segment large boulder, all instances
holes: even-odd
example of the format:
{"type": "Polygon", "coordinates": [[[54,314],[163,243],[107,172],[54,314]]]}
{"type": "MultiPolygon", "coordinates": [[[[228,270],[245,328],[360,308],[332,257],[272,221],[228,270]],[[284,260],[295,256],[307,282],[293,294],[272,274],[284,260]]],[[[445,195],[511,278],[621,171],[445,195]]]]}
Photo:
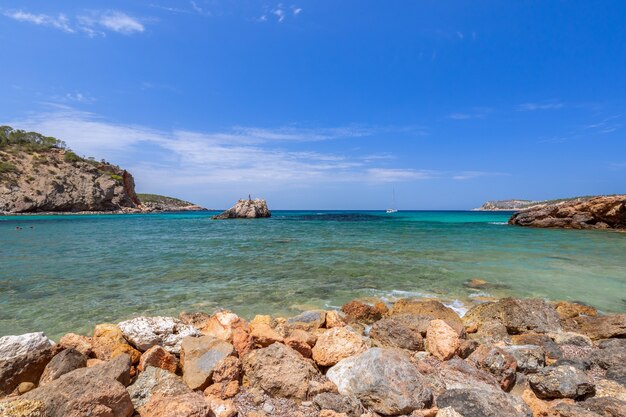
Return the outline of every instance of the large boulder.
{"type": "Polygon", "coordinates": [[[626,314],[615,314],[613,315],[591,316],[578,316],[564,321],[564,327],[569,330],[586,335],[593,340],[613,338],[626,338],[626,314]]]}
{"type": "Polygon", "coordinates": [[[172,396],[190,393],[191,389],[185,384],[179,376],[160,368],[149,366],[142,372],[134,383],[127,388],[132,402],[135,408],[138,409],[146,404],[154,394],[162,394],[168,396],[172,396]]]}
{"type": "MultiPolygon", "coordinates": [[[[115,369],[116,365],[104,363],[98,367],[90,368],[81,368],[67,373],[43,386],[24,394],[21,399],[38,401],[44,404],[45,417],[131,417],[134,409],[129,395],[124,386],[116,376],[121,379],[126,377],[118,375],[120,370],[115,369]]],[[[113,361],[119,362],[124,359],[130,367],[130,357],[121,357],[113,361]]]]}
{"type": "Polygon", "coordinates": [[[466,360],[478,368],[491,373],[498,381],[502,389],[507,391],[514,385],[516,377],[517,365],[515,358],[511,355],[498,347],[492,346],[480,345],[466,360]]]}
{"type": "Polygon", "coordinates": [[[545,350],[543,347],[534,345],[514,345],[512,346],[503,346],[501,349],[511,355],[515,360],[517,364],[517,370],[524,373],[534,373],[545,366],[545,350]]]}
{"type": "Polygon", "coordinates": [[[137,368],[140,372],[151,366],[161,368],[173,373],[177,371],[179,361],[176,356],[168,352],[162,346],[155,345],[142,354],[137,368]]]}
{"type": "Polygon", "coordinates": [[[18,346],[17,349],[22,353],[17,356],[10,355],[10,359],[0,360],[0,394],[8,394],[15,390],[23,382],[37,383],[46,366],[59,351],[60,347],[56,345],[52,346],[48,343],[40,345],[46,347],[24,349],[18,346]]]}
{"type": "Polygon", "coordinates": [[[271,396],[303,400],[307,397],[309,382],[320,375],[311,361],[304,358],[297,352],[289,347],[279,343],[274,343],[268,347],[253,351],[243,358],[244,372],[251,386],[261,389],[271,396]]]}
{"type": "Polygon", "coordinates": [[[46,337],[44,333],[40,332],[18,335],[11,335],[0,337],[0,361],[4,361],[13,359],[41,349],[48,348],[55,343],[46,337]]]}
{"type": "Polygon", "coordinates": [[[43,372],[40,379],[39,384],[41,386],[46,384],[73,370],[86,366],[87,357],[83,354],[74,349],[70,348],[62,351],[58,354],[48,363],[43,372]]]}
{"type": "Polygon", "coordinates": [[[307,331],[313,331],[324,326],[326,319],[326,312],[322,310],[310,310],[302,313],[296,316],[289,318],[287,321],[288,326],[293,329],[299,329],[307,331]]]}
{"type": "Polygon", "coordinates": [[[372,326],[370,332],[370,337],[376,345],[383,347],[393,347],[416,351],[423,350],[423,344],[422,329],[424,333],[430,320],[422,316],[418,316],[409,314],[399,314],[376,321],[372,326]]]}
{"type": "Polygon", "coordinates": [[[622,417],[626,416],[626,402],[615,398],[607,397],[592,397],[579,404],[582,408],[596,413],[604,417],[622,417]]]}
{"type": "Polygon", "coordinates": [[[457,332],[444,321],[439,319],[431,321],[427,329],[426,342],[428,351],[440,360],[447,360],[453,357],[459,349],[460,345],[460,340],[457,332]]]}
{"type": "Polygon", "coordinates": [[[343,360],[328,370],[327,378],[337,385],[339,392],[344,395],[354,395],[367,407],[378,413],[385,415],[393,415],[408,414],[415,410],[429,407],[432,401],[432,393],[427,386],[427,381],[412,364],[407,356],[396,350],[379,348],[371,348],[363,353],[343,360]]]}
{"type": "Polygon", "coordinates": [[[575,399],[584,398],[595,394],[595,386],[592,379],[582,371],[572,366],[564,365],[559,366],[542,368],[538,373],[530,375],[528,378],[530,385],[537,397],[544,399],[570,398],[575,399]]]}
{"type": "Polygon", "coordinates": [[[321,366],[331,366],[348,357],[356,355],[367,350],[368,346],[364,339],[358,334],[347,327],[336,327],[325,331],[319,336],[315,345],[312,350],[312,356],[314,361],[321,366]]]}
{"type": "Polygon", "coordinates": [[[268,208],[265,200],[261,199],[240,199],[234,206],[218,215],[212,217],[215,219],[236,219],[241,218],[245,219],[256,218],[264,218],[271,217],[271,213],[268,208]]]}
{"type": "Polygon", "coordinates": [[[487,391],[471,389],[452,389],[448,390],[438,397],[437,402],[438,407],[443,408],[450,407],[464,417],[532,417],[533,415],[531,411],[525,403],[515,396],[503,392],[491,391],[487,391]]]}
{"type": "Polygon", "coordinates": [[[509,220],[510,224],[535,227],[547,227],[583,229],[602,229],[611,228],[622,229],[626,228],[626,195],[617,195],[615,196],[602,196],[591,198],[580,198],[552,203],[539,204],[514,214],[509,220]]]}
{"type": "Polygon", "coordinates": [[[475,306],[468,311],[463,319],[466,325],[477,325],[479,329],[484,323],[494,320],[501,322],[507,328],[508,334],[517,334],[532,331],[539,333],[557,332],[561,330],[560,318],[554,307],[542,299],[521,299],[505,298],[498,301],[481,304],[475,306]]]}
{"type": "Polygon", "coordinates": [[[192,326],[186,325],[177,319],[169,317],[138,317],[133,319],[121,322],[118,325],[126,339],[141,351],[146,351],[151,347],[157,345],[161,346],[169,352],[175,354],[180,353],[180,345],[183,339],[188,336],[199,336],[200,332],[192,326]]]}
{"type": "Polygon", "coordinates": [[[183,371],[183,380],[190,388],[194,390],[206,388],[211,382],[211,378],[216,365],[225,358],[234,354],[234,347],[226,341],[209,336],[204,336],[200,337],[187,337],[183,339],[181,346],[181,363],[183,371]]]}
{"type": "Polygon", "coordinates": [[[356,322],[371,323],[381,319],[386,314],[388,310],[384,303],[378,302],[372,305],[358,300],[353,300],[341,306],[341,311],[345,314],[348,321],[356,322]]]}

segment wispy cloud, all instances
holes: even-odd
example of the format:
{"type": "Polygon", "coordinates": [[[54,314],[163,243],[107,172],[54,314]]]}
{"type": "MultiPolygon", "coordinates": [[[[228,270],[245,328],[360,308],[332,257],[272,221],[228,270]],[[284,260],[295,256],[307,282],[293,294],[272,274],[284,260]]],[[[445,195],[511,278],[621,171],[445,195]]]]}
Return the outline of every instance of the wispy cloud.
{"type": "Polygon", "coordinates": [[[612,115],[614,116],[607,117],[598,122],[593,123],[586,126],[585,125],[585,129],[589,130],[593,130],[599,133],[612,133],[616,131],[622,127],[622,123],[619,122],[619,121],[623,115],[612,115]]]}
{"type": "Polygon", "coordinates": [[[484,177],[486,177],[508,175],[508,174],[496,172],[474,171],[465,171],[452,175],[452,179],[457,180],[469,180],[484,177]]]}
{"type": "Polygon", "coordinates": [[[564,104],[560,102],[556,101],[549,101],[545,102],[530,102],[521,104],[517,106],[517,111],[527,111],[548,110],[555,110],[563,108],[564,104]]]}
{"type": "Polygon", "coordinates": [[[62,13],[56,15],[36,14],[20,10],[13,11],[4,11],[4,16],[21,22],[25,22],[41,26],[54,28],[70,34],[81,33],[85,34],[91,37],[101,36],[105,36],[106,32],[114,32],[127,35],[144,32],[145,28],[143,23],[138,19],[118,10],[93,11],[83,14],[77,15],[71,18],[62,13]]]}
{"type": "Polygon", "coordinates": [[[454,178],[468,173],[452,173],[421,168],[392,166],[397,157],[390,154],[361,154],[351,144],[348,151],[318,152],[313,143],[324,140],[352,140],[397,128],[374,128],[351,126],[324,128],[279,127],[274,129],[255,127],[238,127],[212,132],[201,132],[177,129],[166,131],[139,125],[112,123],[94,114],[73,109],[65,105],[56,104],[54,111],[35,114],[22,120],[7,121],[10,126],[38,131],[64,139],[78,154],[104,158],[122,164],[132,170],[140,181],[158,186],[191,185],[222,186],[229,183],[242,185],[250,183],[297,184],[353,182],[379,183],[427,180],[435,178],[454,178]],[[150,158],[145,160],[146,150],[149,150],[150,158]]]}
{"type": "Polygon", "coordinates": [[[458,120],[482,119],[484,119],[492,110],[491,108],[483,107],[476,107],[470,110],[472,111],[464,112],[456,112],[449,115],[448,116],[449,119],[458,120]]]}
{"type": "Polygon", "coordinates": [[[270,8],[266,8],[265,12],[260,16],[257,20],[261,22],[267,22],[271,18],[277,22],[282,23],[289,17],[295,17],[299,15],[303,12],[303,8],[296,6],[286,7],[282,4],[279,4],[274,7],[270,8]]]}

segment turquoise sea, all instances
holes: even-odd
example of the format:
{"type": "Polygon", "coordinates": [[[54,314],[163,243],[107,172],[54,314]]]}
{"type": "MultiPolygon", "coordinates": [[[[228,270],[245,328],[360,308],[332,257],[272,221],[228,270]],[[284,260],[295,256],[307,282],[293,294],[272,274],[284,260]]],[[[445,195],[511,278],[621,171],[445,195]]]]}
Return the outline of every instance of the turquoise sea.
{"type": "Polygon", "coordinates": [[[272,219],[212,221],[208,212],[128,215],[20,216],[0,217],[0,336],[42,330],[55,339],[68,331],[89,333],[96,323],[120,320],[138,315],[176,315],[182,310],[209,311],[222,306],[249,318],[255,314],[294,314],[304,309],[336,307],[355,297],[372,297],[437,296],[461,311],[480,297],[513,295],[584,301],[605,311],[620,312],[626,311],[626,234],[615,232],[530,229],[506,225],[510,213],[413,211],[388,214],[381,212],[274,211],[272,219]],[[493,284],[491,288],[478,290],[467,287],[467,280],[481,278],[493,284]]]}

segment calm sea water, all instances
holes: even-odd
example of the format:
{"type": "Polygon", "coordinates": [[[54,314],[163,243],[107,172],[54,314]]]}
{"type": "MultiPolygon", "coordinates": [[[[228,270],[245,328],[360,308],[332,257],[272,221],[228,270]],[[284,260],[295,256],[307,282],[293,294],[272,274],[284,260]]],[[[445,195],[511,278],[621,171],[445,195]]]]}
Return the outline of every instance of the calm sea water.
{"type": "Polygon", "coordinates": [[[380,212],[274,212],[272,219],[225,221],[211,221],[209,212],[130,215],[0,217],[0,336],[40,330],[55,338],[69,331],[89,333],[96,323],[121,320],[138,315],[176,315],[182,310],[210,311],[221,306],[248,317],[257,314],[294,314],[304,309],[337,306],[355,297],[439,296],[457,308],[483,296],[537,296],[552,299],[581,300],[606,311],[626,311],[626,234],[596,231],[546,230],[523,228],[505,225],[510,213],[462,212],[399,212],[391,215],[380,212]],[[466,287],[467,280],[478,278],[494,283],[494,288],[479,291],[466,287]]]}

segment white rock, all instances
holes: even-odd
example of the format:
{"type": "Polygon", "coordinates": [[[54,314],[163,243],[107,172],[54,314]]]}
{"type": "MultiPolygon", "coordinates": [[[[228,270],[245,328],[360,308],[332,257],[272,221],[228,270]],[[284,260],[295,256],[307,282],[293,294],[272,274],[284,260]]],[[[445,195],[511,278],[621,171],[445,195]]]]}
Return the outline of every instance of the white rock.
{"type": "Polygon", "coordinates": [[[118,323],[118,326],[122,331],[125,338],[141,351],[145,351],[151,347],[157,345],[161,346],[170,353],[177,354],[180,352],[180,345],[183,338],[187,336],[200,336],[201,334],[197,329],[192,326],[184,324],[177,319],[169,317],[140,317],[118,323]]]}
{"type": "Polygon", "coordinates": [[[34,333],[29,333],[21,335],[12,335],[0,337],[0,361],[5,360],[9,360],[28,353],[34,351],[54,345],[54,342],[49,339],[41,332],[34,333]]]}
{"type": "Polygon", "coordinates": [[[463,416],[450,407],[444,407],[446,408],[439,409],[436,415],[436,417],[463,417],[463,416]]]}

